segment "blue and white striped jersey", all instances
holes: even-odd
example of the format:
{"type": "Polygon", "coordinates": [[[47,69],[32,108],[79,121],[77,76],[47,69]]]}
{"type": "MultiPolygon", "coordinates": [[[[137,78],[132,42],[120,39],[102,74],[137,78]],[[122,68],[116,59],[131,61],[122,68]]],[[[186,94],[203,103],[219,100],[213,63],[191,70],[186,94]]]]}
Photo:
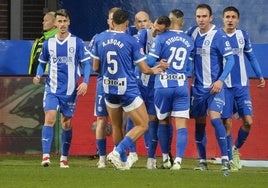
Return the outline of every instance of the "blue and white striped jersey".
{"type": "Polygon", "coordinates": [[[156,76],[155,81],[155,88],[159,88],[176,87],[185,85],[187,78],[187,63],[189,63],[189,59],[191,58],[191,54],[193,50],[194,46],[193,40],[191,38],[181,31],[175,30],[170,30],[157,35],[153,44],[149,54],[150,55],[158,59],[166,59],[170,66],[162,73],[156,76]]]}
{"type": "Polygon", "coordinates": [[[232,46],[235,63],[235,64],[232,69],[232,70],[225,80],[225,83],[227,87],[246,86],[249,84],[248,79],[245,61],[245,58],[244,53],[248,53],[252,51],[252,46],[248,35],[246,31],[237,29],[236,30],[233,34],[226,34],[231,45],[232,46]]]}
{"type": "MultiPolygon", "coordinates": [[[[152,30],[150,29],[143,29],[139,31],[136,37],[144,50],[145,53],[148,54],[150,49],[151,49],[154,39],[154,38],[152,35],[152,30]]],[[[135,69],[135,73],[138,79],[138,83],[144,85],[142,86],[148,87],[148,86],[152,88],[154,87],[155,75],[147,75],[141,72],[139,68],[139,67],[136,66],[135,69]]]]}
{"type": "Polygon", "coordinates": [[[137,39],[123,32],[113,31],[106,31],[96,36],[93,47],[91,52],[93,57],[100,60],[101,65],[101,73],[103,76],[103,82],[104,92],[108,94],[123,95],[127,92],[131,92],[133,89],[137,90],[136,78],[134,73],[134,69],[135,63],[138,63],[146,59],[146,57],[137,39]]]}
{"type": "Polygon", "coordinates": [[[51,38],[44,42],[43,46],[42,51],[39,58],[40,63],[48,63],[49,65],[48,76],[46,80],[46,91],[61,95],[71,95],[75,90],[77,86],[77,81],[80,76],[80,72],[79,67],[81,63],[87,62],[90,58],[89,52],[86,48],[83,41],[79,38],[71,34],[65,39],[66,40],[61,41],[56,38],[56,36],[51,38]]]}
{"type": "Polygon", "coordinates": [[[213,82],[215,82],[220,76],[223,70],[223,63],[224,57],[232,54],[232,49],[228,40],[225,33],[219,28],[214,25],[207,33],[202,34],[199,32],[200,28],[196,26],[189,29],[186,33],[193,38],[195,46],[194,53],[194,70],[193,85],[196,87],[209,88],[213,82]]]}

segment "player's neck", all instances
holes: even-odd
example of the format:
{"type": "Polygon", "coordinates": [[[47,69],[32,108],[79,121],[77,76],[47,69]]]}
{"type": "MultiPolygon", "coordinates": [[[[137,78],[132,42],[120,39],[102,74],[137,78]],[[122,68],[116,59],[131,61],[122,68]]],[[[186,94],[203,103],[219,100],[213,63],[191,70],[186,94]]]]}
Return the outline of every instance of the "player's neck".
{"type": "Polygon", "coordinates": [[[126,27],[123,25],[119,25],[115,26],[113,30],[115,31],[124,32],[126,31],[126,27]]]}
{"type": "Polygon", "coordinates": [[[181,26],[177,24],[173,24],[168,28],[171,30],[181,30],[181,26]]]}
{"type": "Polygon", "coordinates": [[[202,34],[206,33],[211,30],[211,29],[213,26],[214,25],[210,23],[207,27],[203,28],[200,28],[200,33],[202,34]]]}
{"type": "Polygon", "coordinates": [[[57,34],[57,38],[60,40],[63,40],[67,38],[69,34],[69,32],[66,32],[62,33],[58,32],[57,34]]]}
{"type": "Polygon", "coordinates": [[[231,34],[235,32],[235,28],[223,28],[224,32],[228,34],[231,34]]]}

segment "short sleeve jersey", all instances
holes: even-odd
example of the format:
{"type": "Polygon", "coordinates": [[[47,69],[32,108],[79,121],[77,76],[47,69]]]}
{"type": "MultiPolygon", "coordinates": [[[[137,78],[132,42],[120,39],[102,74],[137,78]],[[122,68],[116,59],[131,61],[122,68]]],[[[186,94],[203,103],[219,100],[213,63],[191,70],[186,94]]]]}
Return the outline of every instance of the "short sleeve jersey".
{"type": "Polygon", "coordinates": [[[100,60],[101,64],[101,73],[103,76],[103,82],[104,92],[109,94],[122,95],[133,90],[136,90],[137,88],[136,78],[134,72],[134,68],[135,64],[140,62],[146,59],[142,49],[136,38],[133,37],[123,32],[111,31],[105,31],[98,35],[95,39],[94,45],[92,49],[92,56],[95,58],[100,60]]]}
{"type": "Polygon", "coordinates": [[[193,40],[183,32],[178,30],[171,30],[160,34],[156,36],[152,48],[148,54],[158,59],[166,59],[170,66],[160,75],[156,75],[155,82],[155,88],[177,87],[178,86],[184,85],[184,81],[186,80],[187,67],[187,63],[189,63],[189,59],[191,58],[191,54],[193,50],[194,46],[193,40]]]}

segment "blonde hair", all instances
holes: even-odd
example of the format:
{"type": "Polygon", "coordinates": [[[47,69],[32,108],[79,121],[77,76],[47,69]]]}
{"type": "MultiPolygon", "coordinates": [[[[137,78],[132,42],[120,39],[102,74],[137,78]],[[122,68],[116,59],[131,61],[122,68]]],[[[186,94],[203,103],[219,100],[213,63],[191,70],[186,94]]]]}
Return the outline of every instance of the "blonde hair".
{"type": "Polygon", "coordinates": [[[54,17],[55,17],[55,11],[50,11],[44,14],[46,15],[50,15],[54,17]]]}

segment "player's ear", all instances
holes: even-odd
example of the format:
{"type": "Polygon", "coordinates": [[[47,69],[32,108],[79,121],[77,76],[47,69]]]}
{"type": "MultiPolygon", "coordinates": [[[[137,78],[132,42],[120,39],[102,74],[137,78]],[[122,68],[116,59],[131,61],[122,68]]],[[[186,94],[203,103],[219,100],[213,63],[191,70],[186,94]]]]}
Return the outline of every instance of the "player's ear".
{"type": "Polygon", "coordinates": [[[212,14],[210,17],[210,21],[211,23],[214,18],[212,14]]]}
{"type": "Polygon", "coordinates": [[[113,19],[111,22],[112,28],[115,28],[115,25],[113,19]]]}

